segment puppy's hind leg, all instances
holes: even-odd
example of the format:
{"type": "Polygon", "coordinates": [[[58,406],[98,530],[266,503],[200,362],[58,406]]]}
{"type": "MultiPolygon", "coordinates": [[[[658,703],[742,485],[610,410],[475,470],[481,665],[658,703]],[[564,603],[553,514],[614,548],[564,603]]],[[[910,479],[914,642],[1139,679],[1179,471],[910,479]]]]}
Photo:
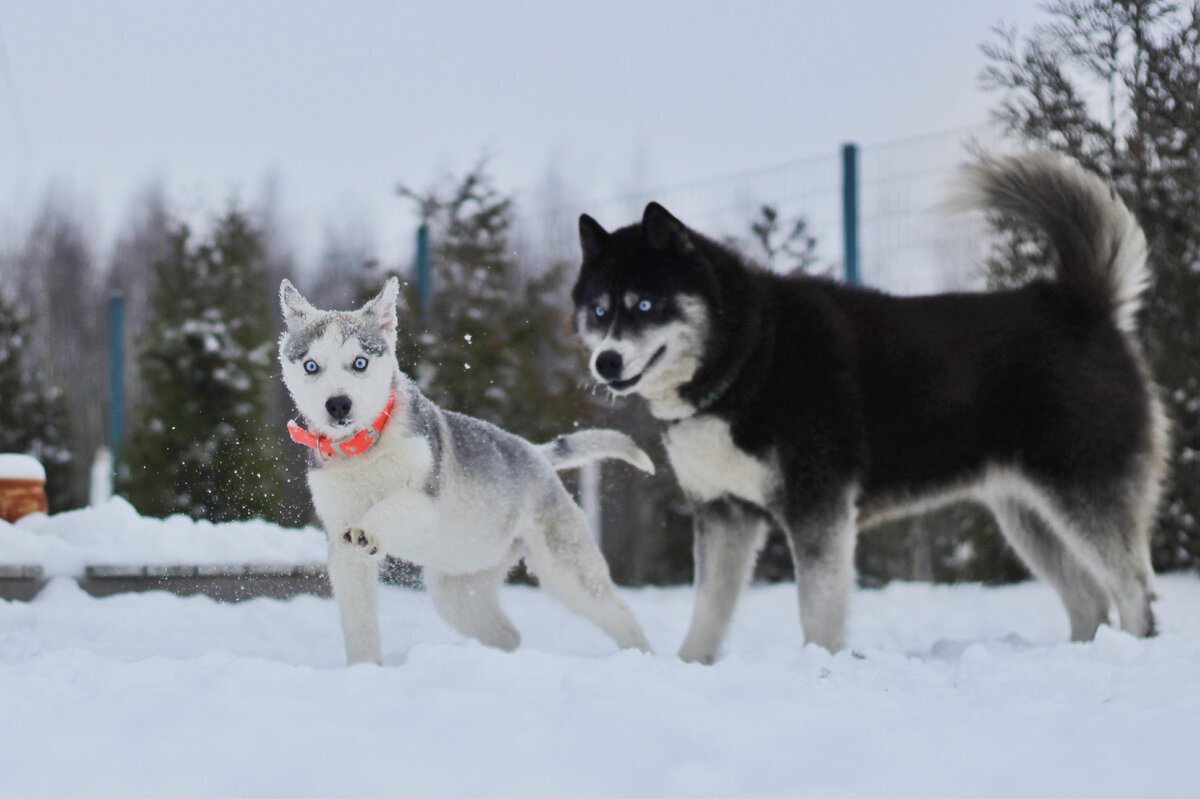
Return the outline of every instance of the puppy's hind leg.
{"type": "Polygon", "coordinates": [[[571,610],[596,624],[622,648],[650,651],[649,643],[630,609],[617,593],[606,562],[589,532],[584,515],[560,486],[548,501],[548,507],[534,523],[530,533],[525,539],[527,563],[538,579],[540,586],[571,610]]]}
{"type": "Polygon", "coordinates": [[[500,606],[498,593],[509,569],[508,562],[491,569],[469,574],[447,574],[425,568],[425,582],[439,615],[462,634],[475,639],[488,646],[506,651],[516,650],[520,643],[520,633],[500,606]]]}

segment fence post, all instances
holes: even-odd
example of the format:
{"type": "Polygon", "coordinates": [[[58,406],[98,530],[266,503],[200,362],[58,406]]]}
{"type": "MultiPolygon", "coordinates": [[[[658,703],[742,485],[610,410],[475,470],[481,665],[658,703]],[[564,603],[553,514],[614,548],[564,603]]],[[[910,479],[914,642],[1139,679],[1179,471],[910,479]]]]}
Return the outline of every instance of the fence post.
{"type": "Polygon", "coordinates": [[[856,285],[860,283],[858,236],[858,146],[853,143],[845,143],[842,147],[842,188],[843,210],[843,247],[844,277],[846,283],[856,285]]]}
{"type": "Polygon", "coordinates": [[[431,318],[433,290],[430,257],[429,229],[427,224],[422,223],[417,230],[416,239],[416,259],[415,268],[420,307],[423,318],[427,324],[431,318]]]}
{"type": "Polygon", "coordinates": [[[110,324],[110,387],[109,437],[114,485],[120,456],[120,445],[123,438],[124,422],[124,301],[122,293],[114,293],[110,298],[109,308],[110,324]]]}

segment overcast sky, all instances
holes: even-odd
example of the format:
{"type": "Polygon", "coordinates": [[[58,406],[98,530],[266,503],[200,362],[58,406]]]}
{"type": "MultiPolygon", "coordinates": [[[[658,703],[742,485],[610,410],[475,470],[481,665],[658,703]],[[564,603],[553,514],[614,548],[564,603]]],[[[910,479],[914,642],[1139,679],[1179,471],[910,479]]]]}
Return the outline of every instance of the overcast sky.
{"type": "Polygon", "coordinates": [[[292,234],[303,253],[317,248],[322,227],[362,218],[386,258],[408,248],[400,235],[413,211],[391,191],[398,179],[422,187],[449,170],[463,170],[487,149],[502,187],[529,190],[554,169],[580,204],[637,186],[673,184],[834,151],[846,139],[870,143],[984,122],[996,99],[979,90],[980,44],[1001,19],[1026,31],[1038,17],[1034,0],[866,2],[614,2],[467,2],[179,0],[0,0],[0,33],[8,58],[0,60],[0,216],[11,232],[53,178],[90,203],[91,220],[101,235],[111,237],[138,188],[157,176],[183,205],[215,211],[232,191],[252,200],[261,193],[265,175],[274,173],[292,234]]]}

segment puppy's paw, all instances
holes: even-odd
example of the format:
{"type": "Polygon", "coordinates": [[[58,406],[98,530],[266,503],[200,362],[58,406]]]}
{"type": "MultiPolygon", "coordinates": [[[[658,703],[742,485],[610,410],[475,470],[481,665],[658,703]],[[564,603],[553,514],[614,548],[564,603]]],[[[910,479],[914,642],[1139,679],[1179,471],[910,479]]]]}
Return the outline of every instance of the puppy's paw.
{"type": "Polygon", "coordinates": [[[335,543],[343,549],[349,551],[366,558],[382,558],[384,554],[382,546],[375,536],[366,532],[362,528],[350,527],[335,539],[335,543]]]}

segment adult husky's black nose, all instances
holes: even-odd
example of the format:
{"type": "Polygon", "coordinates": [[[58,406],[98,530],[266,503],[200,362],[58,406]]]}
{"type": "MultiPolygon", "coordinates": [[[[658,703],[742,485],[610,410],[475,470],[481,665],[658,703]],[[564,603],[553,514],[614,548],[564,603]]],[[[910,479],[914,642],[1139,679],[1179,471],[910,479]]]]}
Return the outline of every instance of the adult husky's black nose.
{"type": "Polygon", "coordinates": [[[595,363],[595,368],[600,377],[606,380],[612,380],[617,378],[621,375],[622,369],[622,358],[620,354],[613,350],[607,350],[600,353],[597,357],[595,363]]]}
{"type": "Polygon", "coordinates": [[[349,415],[352,405],[352,401],[348,396],[342,395],[337,395],[329,398],[325,404],[326,409],[332,419],[339,421],[343,420],[349,415]]]}

